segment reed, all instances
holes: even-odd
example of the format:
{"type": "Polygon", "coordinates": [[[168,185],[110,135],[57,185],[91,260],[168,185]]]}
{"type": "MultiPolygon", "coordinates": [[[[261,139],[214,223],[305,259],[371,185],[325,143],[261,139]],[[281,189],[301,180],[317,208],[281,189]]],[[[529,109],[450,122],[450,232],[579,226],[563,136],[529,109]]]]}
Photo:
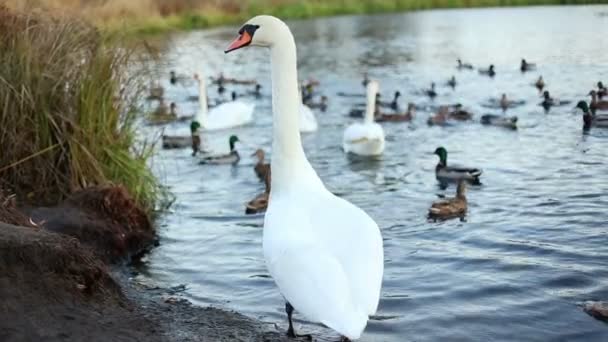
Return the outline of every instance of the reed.
{"type": "Polygon", "coordinates": [[[239,23],[252,16],[263,13],[278,16],[284,19],[291,19],[350,14],[361,14],[382,13],[443,8],[549,5],[584,4],[593,4],[608,3],[608,0],[239,0],[101,0],[94,2],[87,0],[3,0],[9,5],[22,8],[45,7],[60,8],[67,11],[74,11],[91,19],[98,25],[114,31],[127,31],[133,33],[151,34],[173,30],[188,30],[228,24],[239,23]]]}
{"type": "Polygon", "coordinates": [[[136,142],[135,125],[138,114],[133,105],[138,93],[139,76],[134,72],[135,56],[132,50],[116,44],[116,40],[103,37],[95,27],[73,18],[30,14],[19,14],[0,7],[0,124],[0,187],[12,191],[22,200],[37,204],[55,203],[74,191],[94,185],[113,183],[124,185],[143,207],[152,210],[162,192],[147,163],[152,151],[152,145],[136,142]]]}

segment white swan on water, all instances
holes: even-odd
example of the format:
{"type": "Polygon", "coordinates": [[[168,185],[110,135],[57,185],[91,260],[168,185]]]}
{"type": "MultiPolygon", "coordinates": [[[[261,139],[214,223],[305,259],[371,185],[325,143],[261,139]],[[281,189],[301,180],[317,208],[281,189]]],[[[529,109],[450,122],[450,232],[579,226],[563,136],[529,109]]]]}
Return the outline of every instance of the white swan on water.
{"type": "Polygon", "coordinates": [[[343,136],[343,148],[346,153],[352,153],[364,156],[374,156],[382,154],[385,146],[385,141],[383,128],[378,123],[374,122],[375,109],[376,105],[376,95],[379,89],[379,84],[375,81],[369,81],[367,84],[367,101],[364,122],[360,122],[354,123],[347,127],[343,136]]]}
{"type": "Polygon", "coordinates": [[[207,94],[205,78],[194,75],[199,84],[199,100],[200,108],[194,120],[198,122],[203,130],[219,130],[243,125],[252,121],[255,104],[237,100],[223,103],[209,110],[207,102],[207,94]]]}
{"type": "Polygon", "coordinates": [[[347,201],[335,196],[327,190],[305,156],[301,142],[299,128],[299,100],[296,49],[294,39],[287,25],[279,19],[269,16],[257,16],[250,20],[240,29],[238,38],[227,48],[226,53],[250,45],[270,48],[273,104],[273,156],[271,164],[272,174],[270,200],[264,223],[263,250],[268,270],[285,298],[289,324],[288,335],[295,336],[290,316],[294,308],[309,320],[322,323],[350,339],[358,339],[366,326],[369,316],[375,313],[378,306],[384,266],[382,238],[377,224],[364,211],[347,201]]]}

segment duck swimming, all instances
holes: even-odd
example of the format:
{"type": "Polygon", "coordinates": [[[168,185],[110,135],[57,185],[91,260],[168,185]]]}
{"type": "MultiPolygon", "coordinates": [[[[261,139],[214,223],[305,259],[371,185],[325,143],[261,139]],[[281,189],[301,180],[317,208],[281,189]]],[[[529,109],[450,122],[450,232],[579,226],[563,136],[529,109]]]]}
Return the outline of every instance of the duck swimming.
{"type": "Polygon", "coordinates": [[[438,95],[436,91],[435,90],[435,83],[431,83],[431,88],[429,89],[424,90],[424,93],[429,97],[432,99],[433,99],[438,95]]]}
{"type": "Polygon", "coordinates": [[[435,171],[437,180],[443,183],[448,182],[457,182],[461,180],[465,180],[477,185],[481,184],[479,179],[482,173],[481,169],[458,166],[448,166],[447,161],[448,154],[446,149],[443,147],[438,147],[434,152],[439,158],[439,162],[436,167],[435,171]]]}
{"type": "Polygon", "coordinates": [[[265,188],[264,192],[258,195],[253,199],[247,203],[245,211],[246,214],[255,214],[265,212],[267,209],[271,188],[271,184],[270,171],[265,176],[264,180],[265,188]]]}
{"type": "Polygon", "coordinates": [[[452,76],[447,82],[447,85],[453,89],[455,89],[455,88],[457,84],[455,77],[456,76],[452,76]]]}
{"type": "Polygon", "coordinates": [[[165,149],[176,149],[185,148],[191,146],[193,151],[192,155],[194,156],[201,151],[201,141],[200,134],[199,130],[200,126],[197,122],[192,122],[190,126],[191,136],[176,136],[162,135],[162,147],[165,149]]]}
{"type": "Polygon", "coordinates": [[[230,153],[226,154],[206,156],[203,158],[201,158],[200,164],[237,164],[240,160],[240,156],[238,152],[235,147],[239,139],[236,135],[229,136],[230,153]]]}
{"type": "Polygon", "coordinates": [[[532,63],[528,63],[525,59],[522,59],[521,62],[520,66],[520,70],[523,74],[523,72],[531,71],[536,69],[536,64],[532,63]]]}
{"type": "Polygon", "coordinates": [[[512,116],[510,117],[492,114],[486,114],[481,117],[481,123],[484,125],[488,125],[507,128],[513,130],[517,129],[517,123],[518,119],[517,116],[512,116]]]}
{"type": "Polygon", "coordinates": [[[429,117],[428,122],[427,120],[428,125],[432,126],[433,125],[443,126],[447,124],[449,114],[449,110],[448,106],[441,106],[438,111],[434,116],[429,117]]]}
{"type": "Polygon", "coordinates": [[[545,84],[544,80],[542,76],[539,76],[538,80],[534,83],[534,86],[540,91],[538,92],[542,92],[545,86],[545,84]]]}
{"type": "Polygon", "coordinates": [[[465,69],[472,70],[473,68],[473,66],[471,64],[467,63],[463,63],[460,58],[459,60],[458,58],[457,63],[458,63],[457,68],[460,70],[465,69]]]}
{"type": "Polygon", "coordinates": [[[226,52],[248,47],[264,47],[270,50],[271,64],[273,108],[273,147],[271,192],[264,220],[263,241],[264,256],[268,270],[286,301],[285,310],[289,321],[288,336],[293,338],[297,337],[293,327],[292,315],[295,309],[311,321],[321,323],[349,339],[358,339],[367,325],[368,318],[377,311],[384,268],[383,240],[378,225],[361,209],[328,191],[307,159],[302,146],[298,124],[300,100],[298,89],[296,44],[288,26],[278,18],[262,15],[249,20],[239,31],[239,36],[228,48],[226,52]]]}
{"type": "Polygon", "coordinates": [[[467,199],[465,195],[466,189],[466,184],[465,180],[461,179],[458,183],[456,195],[454,198],[448,198],[437,201],[433,203],[429,210],[428,214],[429,218],[434,219],[447,219],[457,217],[462,217],[466,214],[467,208],[467,199]]]}
{"type": "Polygon", "coordinates": [[[592,127],[608,128],[608,114],[593,114],[589,107],[585,101],[579,101],[575,108],[581,110],[583,118],[584,129],[588,130],[592,127]]]}
{"type": "Polygon", "coordinates": [[[265,162],[265,154],[264,150],[260,149],[258,149],[254,152],[253,156],[257,156],[257,162],[255,166],[254,165],[254,170],[257,176],[261,181],[265,181],[270,174],[270,164],[265,162]]]}
{"type": "Polygon", "coordinates": [[[608,101],[604,101],[598,100],[597,91],[593,90],[588,94],[590,95],[592,99],[590,104],[590,108],[593,113],[594,113],[599,110],[599,111],[608,110],[608,101]]]}
{"type": "Polygon", "coordinates": [[[494,64],[490,65],[488,69],[480,69],[479,72],[480,74],[490,76],[488,77],[493,77],[496,75],[494,65],[492,65],[494,64]]]}
{"type": "Polygon", "coordinates": [[[473,115],[473,114],[466,110],[462,109],[462,106],[456,106],[454,110],[453,111],[449,113],[449,118],[453,120],[462,121],[467,121],[472,119],[473,115]]]}
{"type": "Polygon", "coordinates": [[[386,114],[377,112],[375,116],[375,122],[395,122],[410,121],[414,118],[415,112],[415,105],[409,102],[407,111],[404,113],[386,114]]]}
{"type": "Polygon", "coordinates": [[[597,83],[598,90],[597,91],[598,98],[601,100],[603,97],[608,95],[608,89],[604,87],[603,83],[601,81],[597,83]]]}

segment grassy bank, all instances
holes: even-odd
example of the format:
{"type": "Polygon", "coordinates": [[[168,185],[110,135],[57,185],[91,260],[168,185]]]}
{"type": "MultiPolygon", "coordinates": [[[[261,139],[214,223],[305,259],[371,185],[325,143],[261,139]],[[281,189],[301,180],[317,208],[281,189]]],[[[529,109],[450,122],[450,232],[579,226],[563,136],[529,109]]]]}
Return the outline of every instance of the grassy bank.
{"type": "Polygon", "coordinates": [[[0,7],[0,112],[0,187],[16,194],[21,201],[37,204],[55,203],[74,191],[94,185],[114,183],[124,185],[142,206],[148,209],[153,208],[159,195],[159,185],[146,164],[152,149],[148,146],[135,147],[135,123],[137,114],[132,108],[137,91],[137,78],[132,72],[133,54],[121,45],[102,37],[97,29],[87,23],[65,17],[57,18],[27,14],[16,14],[0,7]]]}
{"type": "Polygon", "coordinates": [[[52,7],[67,11],[76,12],[113,31],[119,30],[139,34],[152,34],[175,30],[190,30],[228,24],[237,24],[252,16],[263,13],[270,14],[286,19],[306,18],[350,14],[361,14],[384,13],[441,8],[551,5],[608,3],[608,0],[402,0],[234,0],[102,0],[94,3],[84,0],[5,0],[10,6],[23,8],[38,7],[52,7]]]}

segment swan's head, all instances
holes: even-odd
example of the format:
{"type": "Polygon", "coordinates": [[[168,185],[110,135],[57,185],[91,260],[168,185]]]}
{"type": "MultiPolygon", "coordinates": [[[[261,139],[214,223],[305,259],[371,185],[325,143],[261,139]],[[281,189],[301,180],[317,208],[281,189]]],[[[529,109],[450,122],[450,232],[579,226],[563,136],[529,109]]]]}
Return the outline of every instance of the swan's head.
{"type": "Polygon", "coordinates": [[[285,23],[276,17],[265,15],[261,15],[253,18],[246,22],[241,28],[238,33],[239,35],[228,47],[225,51],[226,53],[248,46],[272,47],[279,39],[282,32],[290,32],[289,29],[285,23]]]}

